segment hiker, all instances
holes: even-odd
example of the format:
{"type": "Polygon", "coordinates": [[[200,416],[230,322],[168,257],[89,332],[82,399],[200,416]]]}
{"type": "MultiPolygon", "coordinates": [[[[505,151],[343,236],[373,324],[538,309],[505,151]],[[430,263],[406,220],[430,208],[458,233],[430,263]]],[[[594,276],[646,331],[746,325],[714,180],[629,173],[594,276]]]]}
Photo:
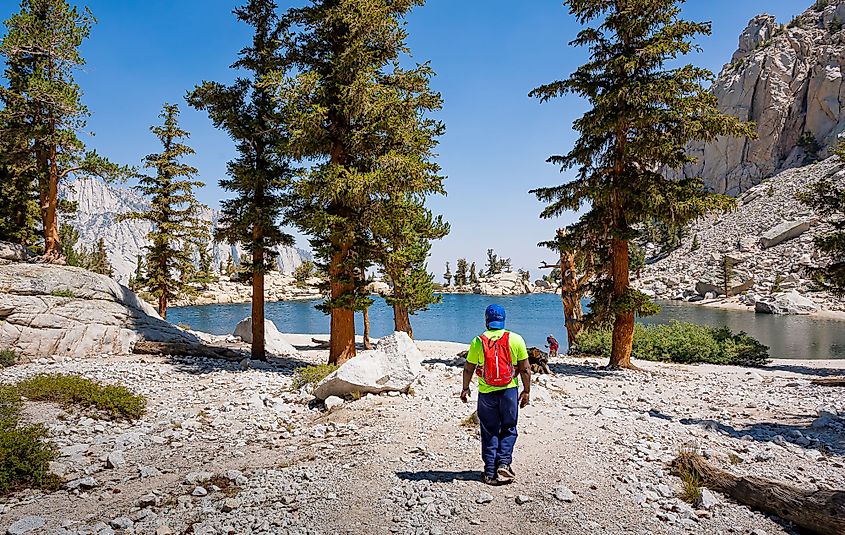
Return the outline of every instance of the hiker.
{"type": "Polygon", "coordinates": [[[490,485],[506,484],[514,480],[515,474],[511,467],[513,450],[517,437],[518,410],[528,405],[530,398],[530,370],[526,345],[524,339],[516,333],[505,330],[505,311],[500,305],[492,304],[485,311],[486,331],[472,341],[463,373],[463,387],[460,398],[466,404],[470,393],[470,385],[474,373],[478,375],[478,392],[477,413],[481,429],[482,457],[484,464],[483,482],[490,485]],[[522,393],[518,395],[519,377],[524,383],[522,393]]]}
{"type": "Polygon", "coordinates": [[[554,337],[551,333],[546,340],[547,344],[546,345],[549,349],[549,358],[556,358],[558,353],[559,345],[558,341],[554,337]]]}

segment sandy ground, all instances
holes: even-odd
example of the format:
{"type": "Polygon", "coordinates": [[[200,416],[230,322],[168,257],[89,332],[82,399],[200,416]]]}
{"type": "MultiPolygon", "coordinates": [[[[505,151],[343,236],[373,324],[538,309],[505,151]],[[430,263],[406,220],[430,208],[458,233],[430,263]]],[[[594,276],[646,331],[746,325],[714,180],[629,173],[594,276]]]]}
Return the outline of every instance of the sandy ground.
{"type": "Polygon", "coordinates": [[[287,335],[302,351],[300,358],[259,369],[221,362],[129,356],[20,365],[0,372],[2,383],[42,371],[77,373],[107,382],[122,383],[149,397],[149,411],[139,422],[102,422],[49,405],[29,405],[29,418],[47,423],[62,453],[54,467],[71,485],[55,493],[24,492],[1,500],[0,530],[30,516],[45,520],[45,525],[30,533],[423,533],[637,533],[794,533],[789,525],[717,495],[715,506],[693,508],[676,498],[681,485],[667,465],[681,448],[694,448],[731,472],[775,478],[808,488],[845,488],[845,398],[840,390],[813,385],[811,378],[845,375],[845,361],[776,361],[764,369],[639,363],[642,372],[607,372],[599,361],[562,358],[551,363],[554,375],[535,377],[532,405],[521,412],[514,466],[518,481],[505,487],[486,487],[479,481],[480,449],[477,428],[464,422],[475,407],[459,402],[461,363],[454,357],[466,345],[421,341],[423,371],[409,396],[366,396],[328,412],[308,394],[289,388],[296,367],[326,359],[326,353],[310,346],[311,336],[287,335]],[[108,468],[106,458],[117,451],[126,459],[120,467],[108,468]],[[211,473],[224,476],[234,487],[208,482],[211,473]]]}

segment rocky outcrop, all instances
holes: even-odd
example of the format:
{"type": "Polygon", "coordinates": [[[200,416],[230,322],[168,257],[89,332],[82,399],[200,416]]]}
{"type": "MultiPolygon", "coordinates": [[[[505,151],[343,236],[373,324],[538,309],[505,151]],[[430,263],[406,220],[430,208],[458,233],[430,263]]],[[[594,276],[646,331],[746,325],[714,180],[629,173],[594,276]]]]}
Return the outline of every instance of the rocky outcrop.
{"type": "Polygon", "coordinates": [[[314,391],[314,396],[323,401],[331,396],[343,397],[354,394],[378,394],[386,392],[407,392],[413,382],[422,372],[421,363],[424,357],[422,353],[408,335],[402,332],[397,332],[380,340],[374,350],[360,352],[357,356],[343,364],[318,384],[314,391]]]}
{"type": "Polygon", "coordinates": [[[109,354],[129,354],[136,343],[142,341],[187,344],[196,344],[198,340],[160,318],[154,309],[129,290],[108,277],[77,268],[44,264],[14,263],[0,266],[0,347],[12,349],[24,357],[58,356],[85,357],[109,354]]]}
{"type": "MultiPolygon", "coordinates": [[[[77,209],[69,221],[80,233],[79,244],[91,248],[101,237],[105,242],[109,259],[114,268],[114,277],[120,282],[125,284],[136,268],[138,254],[143,254],[144,248],[148,243],[146,236],[151,229],[151,224],[141,221],[118,221],[118,216],[124,213],[149,209],[148,201],[130,189],[114,187],[96,179],[77,179],[63,186],[60,193],[63,199],[76,203],[77,209]]],[[[231,259],[234,266],[239,265],[243,251],[241,247],[215,242],[206,244],[212,261],[212,267],[215,272],[219,271],[221,263],[225,266],[231,259]]],[[[306,251],[290,247],[277,247],[277,267],[280,272],[289,274],[312,256],[306,251]]],[[[220,213],[215,210],[205,210],[201,217],[209,222],[213,234],[219,223],[220,213]]]]}
{"type": "Polygon", "coordinates": [[[812,155],[799,145],[799,141],[806,133],[820,144],[822,157],[829,155],[831,147],[845,128],[845,86],[843,82],[843,64],[845,60],[845,0],[832,0],[814,6],[785,26],[780,25],[773,16],[763,15],[754,18],[741,36],[738,49],[734,54],[731,63],[725,66],[711,90],[718,98],[720,111],[757,123],[758,138],[754,140],[731,138],[720,138],[711,143],[693,143],[688,150],[698,161],[685,167],[678,175],[702,178],[708,188],[716,192],[738,195],[781,170],[803,164],[812,155]]]}
{"type": "Polygon", "coordinates": [[[761,313],[780,315],[801,315],[810,314],[818,311],[819,307],[815,304],[813,300],[807,298],[794,291],[792,291],[762,298],[755,302],[755,311],[761,313]]]}
{"type": "MultiPolygon", "coordinates": [[[[174,306],[242,303],[251,302],[252,288],[251,284],[225,276],[220,276],[218,280],[210,283],[203,288],[198,290],[198,294],[193,296],[185,296],[174,301],[174,306]]],[[[299,284],[293,276],[275,271],[270,271],[265,274],[265,298],[269,301],[281,301],[319,299],[324,294],[319,287],[323,280],[317,278],[308,279],[304,284],[299,284]]]]}
{"type": "Polygon", "coordinates": [[[830,223],[796,200],[796,193],[827,176],[837,185],[845,185],[845,173],[842,162],[835,156],[823,162],[782,172],[754,187],[739,198],[736,209],[728,213],[704,218],[692,224],[684,244],[666,257],[645,267],[640,278],[634,281],[635,285],[654,294],[657,298],[699,301],[707,294],[719,295],[723,286],[723,263],[726,257],[731,260],[731,284],[735,295],[747,291],[751,298],[743,301],[750,306],[769,294],[795,290],[811,298],[820,309],[845,310],[845,299],[816,290],[807,268],[826,264],[829,260],[820,255],[813,244],[814,238],[829,231],[830,223]],[[694,240],[699,246],[693,249],[694,240]]]}
{"type": "Polygon", "coordinates": [[[552,292],[555,290],[551,286],[545,287],[530,283],[524,278],[522,274],[514,272],[507,272],[480,278],[478,282],[474,284],[459,286],[450,286],[443,289],[443,293],[470,294],[475,294],[496,296],[519,295],[538,293],[552,292]]]}
{"type": "MultiPolygon", "coordinates": [[[[268,354],[279,357],[295,355],[299,352],[292,344],[285,340],[272,321],[264,319],[264,329],[265,349],[268,354]]],[[[247,344],[251,344],[253,339],[252,332],[252,317],[247,317],[239,322],[236,326],[233,335],[240,338],[247,344]]]]}

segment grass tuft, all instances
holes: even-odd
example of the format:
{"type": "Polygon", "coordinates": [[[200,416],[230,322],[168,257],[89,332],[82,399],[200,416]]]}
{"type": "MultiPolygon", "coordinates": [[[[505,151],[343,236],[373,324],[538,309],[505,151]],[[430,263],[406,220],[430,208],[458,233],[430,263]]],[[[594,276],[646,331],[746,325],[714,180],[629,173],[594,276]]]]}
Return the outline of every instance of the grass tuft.
{"type": "Polygon", "coordinates": [[[209,484],[218,487],[222,493],[228,497],[233,497],[240,493],[242,489],[233,482],[233,481],[222,475],[216,474],[209,480],[209,484]]]}
{"type": "Polygon", "coordinates": [[[0,368],[6,368],[12,366],[18,362],[18,356],[13,350],[5,349],[0,351],[0,368]]]}
{"type": "Polygon", "coordinates": [[[99,413],[110,419],[124,418],[130,420],[138,419],[144,412],[146,408],[146,399],[142,396],[134,394],[123,386],[103,385],[85,378],[71,375],[53,374],[49,375],[40,375],[24,380],[17,384],[16,388],[19,394],[33,401],[42,401],[58,403],[66,407],[75,406],[94,409],[99,413]]]}
{"type": "Polygon", "coordinates": [[[61,483],[60,479],[49,471],[49,464],[56,456],[56,446],[47,440],[48,430],[42,426],[21,423],[22,400],[14,387],[0,386],[0,495],[6,495],[25,488],[36,488],[55,491],[61,483]]]}
{"type": "Polygon", "coordinates": [[[678,497],[683,501],[693,505],[697,504],[701,499],[702,493],[701,489],[702,483],[701,479],[699,475],[685,468],[679,468],[678,475],[681,480],[682,485],[682,489],[678,497]]]}
{"type": "Polygon", "coordinates": [[[474,411],[461,421],[461,426],[474,429],[480,427],[480,421],[476,411],[474,411]]]}
{"type": "Polygon", "coordinates": [[[315,365],[302,367],[295,370],[293,379],[292,388],[297,391],[304,386],[309,385],[313,389],[326,377],[337,369],[337,365],[323,364],[315,365]]]}
{"type": "Polygon", "coordinates": [[[74,298],[76,297],[74,293],[70,290],[68,289],[62,289],[60,290],[55,290],[51,292],[51,295],[55,297],[70,298],[74,298]]]}

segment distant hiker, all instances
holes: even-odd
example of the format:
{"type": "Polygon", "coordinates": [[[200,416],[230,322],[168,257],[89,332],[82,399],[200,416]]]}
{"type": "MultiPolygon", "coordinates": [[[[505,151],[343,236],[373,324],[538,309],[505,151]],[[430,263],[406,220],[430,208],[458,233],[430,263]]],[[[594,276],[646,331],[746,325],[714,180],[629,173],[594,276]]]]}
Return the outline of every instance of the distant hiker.
{"type": "Polygon", "coordinates": [[[518,409],[529,405],[530,381],[531,373],[528,361],[528,354],[524,339],[518,334],[505,330],[505,311],[500,305],[489,305],[485,312],[486,332],[472,341],[463,373],[463,387],[460,398],[466,404],[470,391],[470,385],[474,373],[478,375],[478,390],[477,415],[480,422],[484,471],[483,480],[485,484],[495,485],[513,482],[515,474],[511,467],[513,451],[517,436],[518,409]],[[523,380],[523,391],[518,397],[519,377],[523,380]]]}
{"type": "Polygon", "coordinates": [[[546,341],[550,351],[549,358],[556,358],[558,353],[559,345],[558,341],[554,337],[551,333],[547,338],[546,341]]]}

